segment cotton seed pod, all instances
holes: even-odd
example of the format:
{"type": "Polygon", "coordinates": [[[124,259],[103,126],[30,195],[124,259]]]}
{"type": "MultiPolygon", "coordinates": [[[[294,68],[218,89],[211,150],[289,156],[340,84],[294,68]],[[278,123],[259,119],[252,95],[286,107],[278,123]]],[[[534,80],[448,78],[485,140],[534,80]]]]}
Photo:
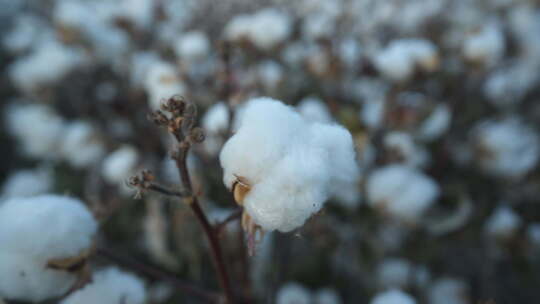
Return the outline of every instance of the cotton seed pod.
{"type": "Polygon", "coordinates": [[[251,188],[249,184],[245,178],[237,176],[237,180],[233,183],[233,192],[234,198],[238,205],[243,206],[244,199],[247,194],[250,190],[251,188]]]}

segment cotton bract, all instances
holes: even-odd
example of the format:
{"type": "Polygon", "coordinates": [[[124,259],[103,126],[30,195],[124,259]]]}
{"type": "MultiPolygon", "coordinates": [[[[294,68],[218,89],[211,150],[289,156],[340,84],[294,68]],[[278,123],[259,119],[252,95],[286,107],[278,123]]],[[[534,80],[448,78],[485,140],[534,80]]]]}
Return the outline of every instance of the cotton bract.
{"type": "Polygon", "coordinates": [[[146,297],[146,292],[144,284],[139,278],[131,274],[123,272],[116,268],[111,267],[97,272],[93,275],[92,282],[74,293],[61,302],[61,304],[116,304],[120,303],[129,304],[141,304],[145,303],[146,297]]]}
{"type": "Polygon", "coordinates": [[[220,161],[224,171],[224,183],[230,190],[240,177],[250,188],[243,202],[245,209],[254,222],[266,230],[290,231],[302,225],[314,213],[319,211],[326,200],[344,185],[354,184],[358,177],[358,167],[355,160],[355,153],[350,133],[342,127],[335,125],[308,122],[292,108],[270,98],[256,98],[247,103],[241,119],[238,131],[225,144],[220,155],[220,161]]]}
{"type": "Polygon", "coordinates": [[[0,207],[0,242],[2,246],[0,253],[0,297],[8,299],[38,302],[54,297],[60,296],[70,289],[77,279],[76,274],[61,270],[51,269],[47,264],[54,260],[77,257],[91,246],[92,240],[97,228],[96,222],[90,213],[80,201],[67,197],[55,195],[43,195],[29,198],[12,198],[0,207]]]}

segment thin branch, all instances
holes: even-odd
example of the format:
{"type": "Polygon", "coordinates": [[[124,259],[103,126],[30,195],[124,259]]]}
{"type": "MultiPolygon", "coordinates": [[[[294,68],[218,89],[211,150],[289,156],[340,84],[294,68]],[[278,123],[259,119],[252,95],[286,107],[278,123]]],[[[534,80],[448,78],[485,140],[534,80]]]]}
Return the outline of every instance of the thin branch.
{"type": "Polygon", "coordinates": [[[187,294],[198,297],[208,303],[218,303],[220,298],[216,293],[203,290],[196,286],[185,282],[179,279],[175,276],[165,271],[142,263],[126,256],[121,256],[109,249],[101,247],[96,250],[97,254],[123,267],[128,268],[136,272],[155,279],[166,281],[174,285],[179,290],[187,294]]]}
{"type": "Polygon", "coordinates": [[[174,196],[180,198],[186,198],[191,196],[192,195],[188,192],[184,191],[185,192],[180,191],[176,191],[157,184],[155,183],[151,183],[148,187],[147,189],[167,196],[174,196]]]}
{"type": "Polygon", "coordinates": [[[238,208],[238,209],[234,211],[226,218],[222,221],[216,224],[214,228],[217,234],[220,235],[225,227],[230,223],[240,218],[242,214],[243,210],[242,208],[238,208]]]}

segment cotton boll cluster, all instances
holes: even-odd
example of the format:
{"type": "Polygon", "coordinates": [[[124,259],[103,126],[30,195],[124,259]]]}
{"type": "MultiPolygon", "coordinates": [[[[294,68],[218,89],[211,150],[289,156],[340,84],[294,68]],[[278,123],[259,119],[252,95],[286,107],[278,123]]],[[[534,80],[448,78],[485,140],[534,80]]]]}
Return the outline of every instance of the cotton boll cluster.
{"type": "Polygon", "coordinates": [[[497,62],[500,59],[504,52],[505,44],[504,36],[497,23],[489,23],[476,32],[467,37],[463,44],[463,54],[466,59],[475,62],[481,63],[490,66],[497,62]]]}
{"type": "Polygon", "coordinates": [[[64,133],[60,149],[63,156],[73,167],[79,168],[83,168],[95,163],[105,154],[105,148],[99,138],[97,131],[93,125],[86,121],[75,121],[65,126],[65,135],[64,133]]]}
{"type": "Polygon", "coordinates": [[[23,153],[32,158],[58,158],[58,144],[61,138],[64,126],[64,121],[54,110],[48,106],[41,104],[23,104],[20,100],[7,107],[6,118],[7,128],[11,134],[18,140],[22,147],[23,153]]]}
{"type": "Polygon", "coordinates": [[[433,282],[428,291],[427,297],[430,304],[466,304],[470,303],[469,299],[468,294],[469,293],[467,284],[463,281],[455,278],[440,278],[433,282]]]}
{"type": "Polygon", "coordinates": [[[301,285],[295,282],[289,282],[281,287],[278,291],[276,298],[276,304],[340,304],[341,300],[338,294],[333,289],[329,288],[324,288],[313,292],[301,285]]]}
{"type": "Polygon", "coordinates": [[[292,31],[292,26],[290,18],[288,15],[274,8],[265,8],[251,15],[239,15],[232,19],[227,25],[225,29],[225,36],[231,40],[236,40],[247,39],[257,47],[263,50],[270,50],[288,38],[292,31]]]}
{"type": "Polygon", "coordinates": [[[503,239],[507,239],[513,236],[517,231],[520,227],[522,223],[522,219],[509,207],[504,205],[502,205],[495,209],[491,215],[488,219],[485,225],[485,231],[487,235],[494,238],[503,239]]]}
{"type": "Polygon", "coordinates": [[[135,172],[139,158],[138,152],[135,147],[125,145],[119,148],[107,155],[103,162],[102,169],[102,175],[106,181],[112,184],[116,184],[120,185],[125,183],[128,178],[132,176],[135,172]]]}
{"type": "Polygon", "coordinates": [[[59,81],[71,71],[84,63],[85,59],[84,55],[81,50],[64,46],[60,42],[53,40],[46,40],[35,46],[34,50],[26,56],[19,59],[10,66],[8,71],[11,81],[22,91],[27,92],[31,92],[42,86],[53,84],[59,81]]]}
{"type": "Polygon", "coordinates": [[[475,156],[481,169],[487,173],[495,176],[514,179],[522,177],[534,168],[538,160],[540,149],[540,143],[537,135],[533,129],[515,117],[511,117],[503,120],[489,120],[479,123],[476,127],[473,134],[472,143],[475,148],[475,156]]]}
{"type": "Polygon", "coordinates": [[[391,290],[385,291],[378,294],[370,301],[370,304],[415,304],[416,300],[411,296],[398,289],[393,289],[391,290]]]}
{"type": "Polygon", "coordinates": [[[2,190],[0,195],[0,199],[5,199],[17,197],[29,197],[49,192],[54,184],[54,177],[48,168],[37,168],[35,169],[25,169],[16,171],[10,174],[2,186],[2,190]]]}
{"type": "Polygon", "coordinates": [[[358,178],[358,168],[355,162],[355,154],[352,139],[348,131],[339,126],[306,122],[293,108],[285,106],[281,102],[267,98],[256,98],[246,104],[237,133],[227,141],[220,154],[220,161],[224,171],[224,183],[230,190],[240,177],[249,189],[242,203],[254,222],[265,230],[279,230],[283,232],[290,231],[300,226],[314,213],[320,210],[324,202],[344,184],[353,184],[358,178]]]}
{"type": "Polygon", "coordinates": [[[392,41],[387,47],[375,55],[373,61],[377,69],[386,77],[395,81],[403,81],[411,77],[417,68],[423,71],[431,72],[437,69],[439,64],[438,51],[435,45],[426,40],[418,39],[402,39],[392,41]]]}
{"type": "Polygon", "coordinates": [[[421,218],[423,214],[436,200],[439,195],[439,186],[429,177],[417,170],[404,165],[389,165],[384,167],[377,169],[368,177],[366,188],[369,205],[378,209],[390,216],[408,223],[414,224],[421,218]]]}
{"type": "Polygon", "coordinates": [[[144,81],[144,87],[148,95],[148,101],[150,108],[158,110],[162,102],[167,96],[180,95],[184,94],[185,90],[185,86],[178,76],[175,66],[164,61],[159,60],[148,65],[148,67],[144,81]]]}
{"type": "Polygon", "coordinates": [[[66,269],[58,269],[55,262],[60,259],[75,258],[81,258],[90,247],[97,228],[97,223],[81,201],[73,198],[55,195],[43,195],[27,198],[13,198],[4,203],[0,208],[0,240],[3,249],[0,254],[0,296],[7,299],[31,301],[36,302],[60,296],[70,289],[77,280],[77,272],[70,272],[66,269]]]}
{"type": "Polygon", "coordinates": [[[92,282],[73,293],[63,300],[60,304],[92,304],[96,303],[111,304],[123,303],[128,304],[142,304],[146,303],[146,292],[144,284],[139,278],[129,273],[123,272],[116,268],[107,268],[94,273],[92,278],[92,282]]]}

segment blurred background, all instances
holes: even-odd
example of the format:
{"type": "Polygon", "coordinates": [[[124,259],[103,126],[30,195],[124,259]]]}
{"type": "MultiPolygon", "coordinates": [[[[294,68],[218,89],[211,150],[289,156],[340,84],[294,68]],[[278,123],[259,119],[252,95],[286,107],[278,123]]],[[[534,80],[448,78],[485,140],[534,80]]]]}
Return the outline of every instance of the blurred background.
{"type": "MultiPolygon", "coordinates": [[[[362,177],[359,184],[327,202],[324,209],[293,234],[269,233],[259,245],[256,257],[246,257],[239,223],[230,223],[221,238],[235,287],[250,293],[256,303],[368,303],[385,290],[400,289],[419,303],[440,304],[491,303],[540,303],[540,173],[538,169],[540,106],[540,2],[529,0],[253,0],[86,0],[0,0],[0,122],[0,200],[44,193],[69,194],[83,199],[103,224],[98,242],[111,250],[174,273],[181,278],[213,290],[218,288],[205,240],[190,210],[173,200],[150,194],[137,201],[124,181],[142,169],[151,169],[163,184],[179,185],[176,169],[167,154],[173,140],[148,120],[146,115],[176,93],[198,106],[199,124],[206,132],[206,141],[193,149],[188,161],[204,208],[214,223],[227,217],[237,207],[224,185],[218,155],[245,101],[258,96],[271,96],[295,107],[308,121],[340,123],[350,130],[355,140],[362,177]]],[[[161,281],[143,276],[148,285],[149,303],[201,303],[161,281]]],[[[97,257],[95,265],[110,263],[97,257]]]]}

